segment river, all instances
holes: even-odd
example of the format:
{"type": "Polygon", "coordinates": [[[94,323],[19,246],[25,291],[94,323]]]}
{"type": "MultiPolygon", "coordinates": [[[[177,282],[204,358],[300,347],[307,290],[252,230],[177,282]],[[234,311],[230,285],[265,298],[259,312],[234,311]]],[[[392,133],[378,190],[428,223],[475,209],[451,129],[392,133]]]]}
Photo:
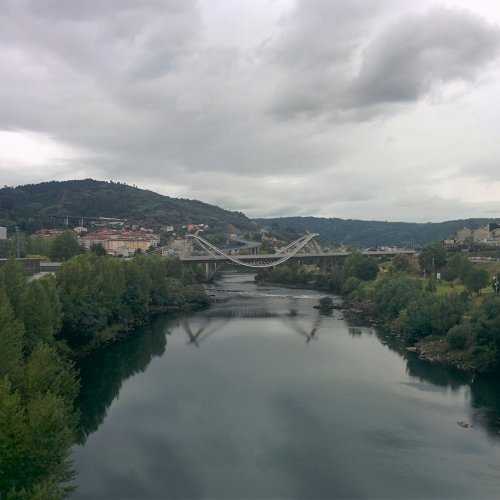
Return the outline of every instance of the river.
{"type": "Polygon", "coordinates": [[[219,299],[210,309],[175,318],[159,317],[118,344],[95,351],[81,361],[82,389],[79,405],[83,416],[79,443],[73,451],[77,488],[72,498],[402,498],[500,498],[500,386],[496,382],[421,361],[369,327],[349,326],[337,311],[325,316],[314,308],[321,294],[313,291],[259,286],[254,283],[252,274],[227,273],[208,290],[219,299]]]}

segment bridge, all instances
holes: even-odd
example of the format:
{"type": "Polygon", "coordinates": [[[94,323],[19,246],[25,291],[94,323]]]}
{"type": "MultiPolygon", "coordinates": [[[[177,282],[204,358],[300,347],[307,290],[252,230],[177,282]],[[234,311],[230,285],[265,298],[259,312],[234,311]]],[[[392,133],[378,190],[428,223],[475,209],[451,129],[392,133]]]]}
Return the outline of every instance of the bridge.
{"type": "MultiPolygon", "coordinates": [[[[347,251],[323,251],[315,240],[320,235],[317,233],[311,233],[302,236],[273,254],[234,255],[217,247],[203,238],[196,234],[189,234],[185,237],[192,239],[195,244],[204,251],[204,255],[190,255],[184,254],[179,257],[182,263],[205,264],[205,273],[207,279],[211,278],[223,264],[230,263],[253,269],[264,269],[274,267],[290,260],[312,260],[319,262],[321,271],[325,272],[327,263],[336,258],[343,258],[351,254],[347,251]]],[[[399,253],[414,255],[414,250],[395,249],[390,251],[374,250],[363,250],[359,253],[368,256],[393,256],[399,253]]]]}

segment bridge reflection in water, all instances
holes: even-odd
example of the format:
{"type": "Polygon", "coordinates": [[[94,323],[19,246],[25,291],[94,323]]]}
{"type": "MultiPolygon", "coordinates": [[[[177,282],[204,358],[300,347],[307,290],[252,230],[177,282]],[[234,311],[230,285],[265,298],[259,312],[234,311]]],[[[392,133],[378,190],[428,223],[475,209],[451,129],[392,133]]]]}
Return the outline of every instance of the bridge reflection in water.
{"type": "Polygon", "coordinates": [[[318,310],[312,324],[304,324],[304,318],[310,319],[310,315],[300,315],[292,302],[290,309],[286,314],[282,314],[271,312],[259,302],[250,300],[247,296],[244,303],[236,304],[231,300],[229,307],[223,307],[219,306],[216,310],[208,310],[203,317],[201,326],[197,320],[195,328],[191,323],[189,317],[182,318],[181,325],[188,338],[187,345],[194,345],[199,348],[201,342],[205,341],[207,338],[220,331],[234,320],[241,319],[264,319],[268,318],[279,319],[290,331],[299,335],[305,339],[306,345],[312,340],[318,340],[317,332],[320,328],[324,314],[318,310]]]}

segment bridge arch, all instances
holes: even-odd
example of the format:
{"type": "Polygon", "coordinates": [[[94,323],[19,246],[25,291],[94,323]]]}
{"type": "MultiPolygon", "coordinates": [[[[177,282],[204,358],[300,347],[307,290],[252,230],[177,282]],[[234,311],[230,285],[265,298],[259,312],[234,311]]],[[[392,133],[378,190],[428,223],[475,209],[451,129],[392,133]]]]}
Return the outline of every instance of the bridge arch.
{"type": "Polygon", "coordinates": [[[203,238],[197,235],[187,234],[186,237],[192,238],[206,251],[213,256],[219,255],[238,265],[255,269],[263,269],[273,267],[283,263],[293,257],[301,250],[312,240],[320,234],[317,233],[312,233],[303,236],[286,246],[282,251],[275,254],[270,254],[279,257],[275,260],[270,262],[258,262],[258,256],[255,256],[257,262],[251,262],[243,261],[225,252],[203,238]]]}

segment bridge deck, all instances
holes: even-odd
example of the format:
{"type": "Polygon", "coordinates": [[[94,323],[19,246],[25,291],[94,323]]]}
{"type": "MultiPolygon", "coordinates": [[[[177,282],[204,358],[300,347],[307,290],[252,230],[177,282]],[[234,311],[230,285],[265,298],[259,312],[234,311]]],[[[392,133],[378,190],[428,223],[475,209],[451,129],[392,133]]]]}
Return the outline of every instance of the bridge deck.
{"type": "MultiPolygon", "coordinates": [[[[328,259],[334,257],[345,257],[351,254],[350,252],[341,251],[337,252],[325,253],[300,253],[290,257],[290,259],[328,259]]],[[[207,255],[203,256],[181,256],[180,261],[187,263],[208,263],[223,262],[230,261],[227,257],[220,255],[212,256],[207,255]]],[[[270,262],[281,259],[283,258],[283,254],[260,254],[256,255],[239,255],[235,256],[238,260],[251,262],[258,261],[264,262],[266,261],[270,262]]],[[[412,256],[415,252],[414,250],[392,250],[390,251],[365,251],[359,252],[363,255],[370,256],[393,256],[399,253],[404,253],[412,256]]]]}

